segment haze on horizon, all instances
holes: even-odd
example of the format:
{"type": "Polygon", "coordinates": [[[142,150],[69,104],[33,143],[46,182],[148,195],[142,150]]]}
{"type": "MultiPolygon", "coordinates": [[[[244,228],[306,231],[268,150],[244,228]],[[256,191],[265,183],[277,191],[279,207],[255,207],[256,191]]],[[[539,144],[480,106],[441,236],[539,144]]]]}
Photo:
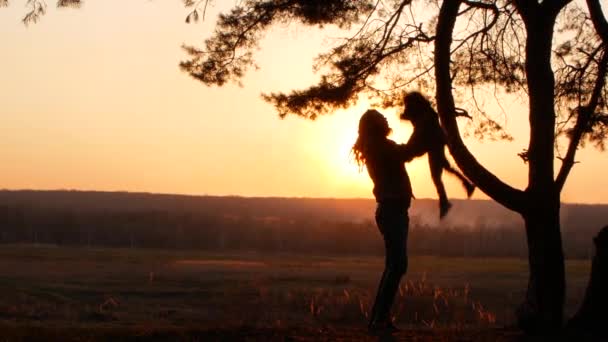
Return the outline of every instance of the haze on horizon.
{"type": "MultiPolygon", "coordinates": [[[[26,10],[20,1],[0,10],[0,39],[3,43],[3,59],[0,65],[0,100],[3,110],[0,119],[0,189],[67,189],[223,195],[308,197],[371,197],[371,185],[366,172],[360,172],[348,155],[355,138],[358,118],[371,104],[363,100],[355,107],[312,121],[291,117],[280,120],[272,107],[260,98],[260,93],[306,87],[317,79],[311,68],[314,57],[332,42],[324,38],[329,32],[300,26],[276,27],[266,37],[257,56],[260,70],[250,72],[240,87],[231,84],[221,88],[208,88],[179,70],[178,62],[186,57],[179,46],[183,43],[200,45],[212,30],[216,14],[233,6],[233,2],[216,3],[208,12],[204,22],[190,25],[183,23],[187,12],[180,1],[153,1],[125,2],[110,0],[101,2],[87,2],[78,10],[57,10],[49,2],[49,11],[37,24],[25,27],[20,20],[26,10]]],[[[504,124],[515,140],[494,142],[466,138],[468,145],[482,163],[511,185],[521,188],[526,184],[527,170],[517,154],[528,145],[526,104],[513,97],[506,97],[502,104],[506,111],[504,124]]],[[[608,203],[608,178],[599,176],[608,168],[606,155],[589,146],[581,151],[561,197],[564,202],[608,203]]],[[[425,157],[407,165],[417,198],[436,198],[425,157]]],[[[398,122],[396,110],[382,110],[394,131],[392,139],[405,143],[412,127],[398,122]]],[[[449,197],[462,199],[465,194],[455,179],[445,175],[449,197]]],[[[500,111],[489,96],[486,102],[488,110],[500,111]]],[[[478,191],[473,198],[488,198],[478,191]]],[[[331,31],[330,37],[339,37],[339,31],[331,31]]]]}

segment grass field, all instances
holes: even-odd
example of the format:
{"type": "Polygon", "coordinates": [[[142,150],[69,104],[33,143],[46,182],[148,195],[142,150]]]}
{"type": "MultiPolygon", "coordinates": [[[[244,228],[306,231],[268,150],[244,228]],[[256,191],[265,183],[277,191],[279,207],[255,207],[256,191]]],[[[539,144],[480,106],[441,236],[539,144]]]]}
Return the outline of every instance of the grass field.
{"type": "MultiPolygon", "coordinates": [[[[373,340],[363,332],[383,262],[379,257],[335,257],[292,255],[264,255],[253,253],[229,254],[211,254],[205,252],[128,249],[61,248],[52,246],[2,245],[0,252],[0,340],[201,340],[373,340]]],[[[513,327],[513,310],[523,297],[527,274],[526,261],[517,259],[480,259],[411,257],[408,274],[402,283],[394,309],[396,323],[407,330],[397,335],[398,339],[416,341],[474,341],[517,340],[521,337],[513,327]]],[[[580,302],[588,276],[589,261],[577,260],[567,262],[568,284],[567,313],[571,314],[580,302]]]]}

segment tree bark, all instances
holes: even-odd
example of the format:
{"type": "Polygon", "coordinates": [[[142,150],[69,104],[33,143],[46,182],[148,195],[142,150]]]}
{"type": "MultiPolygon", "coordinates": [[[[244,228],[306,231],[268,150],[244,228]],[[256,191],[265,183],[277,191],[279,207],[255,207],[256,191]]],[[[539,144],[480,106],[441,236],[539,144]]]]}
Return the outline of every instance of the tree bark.
{"type": "Polygon", "coordinates": [[[518,320],[521,328],[529,333],[551,334],[562,327],[565,295],[565,269],[560,227],[560,193],[554,181],[554,151],[556,112],[554,106],[554,75],[551,66],[552,43],[554,28],[559,6],[549,7],[543,3],[526,2],[526,8],[519,7],[526,27],[526,74],[529,102],[530,139],[528,149],[528,162],[529,172],[526,193],[529,200],[522,214],[525,222],[529,256],[530,275],[526,299],[518,311],[518,320]]]}
{"type": "Polygon", "coordinates": [[[518,310],[518,320],[521,328],[528,333],[551,335],[562,327],[565,292],[565,270],[559,218],[560,212],[560,192],[554,183],[554,143],[555,139],[554,76],[551,67],[551,46],[556,16],[564,2],[542,5],[537,2],[519,1],[517,5],[526,25],[526,71],[529,99],[530,140],[528,149],[529,163],[528,188],[523,192],[511,188],[486,170],[472,156],[462,141],[455,118],[450,71],[450,45],[460,1],[443,1],[439,14],[435,44],[435,69],[437,88],[437,105],[442,124],[447,134],[450,152],[463,172],[488,195],[503,205],[521,214],[524,218],[529,252],[529,283],[525,301],[518,310]]]}
{"type": "Polygon", "coordinates": [[[589,281],[582,304],[575,316],[568,322],[568,328],[577,335],[584,333],[590,334],[599,337],[607,338],[608,316],[605,311],[608,305],[608,227],[606,225],[594,239],[595,249],[589,281]]]}
{"type": "Polygon", "coordinates": [[[559,218],[559,196],[548,202],[544,196],[536,201],[537,205],[523,215],[526,231],[529,256],[529,277],[527,293],[524,301],[517,311],[518,322],[521,329],[530,334],[551,334],[559,330],[562,326],[563,318],[565,291],[565,280],[564,261],[559,218]]]}

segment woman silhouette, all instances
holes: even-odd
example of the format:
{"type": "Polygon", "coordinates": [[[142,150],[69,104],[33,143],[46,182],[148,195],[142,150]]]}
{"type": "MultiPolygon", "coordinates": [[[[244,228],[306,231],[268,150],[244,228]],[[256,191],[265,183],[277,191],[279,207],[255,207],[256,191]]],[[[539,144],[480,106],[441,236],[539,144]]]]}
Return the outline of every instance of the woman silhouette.
{"type": "Polygon", "coordinates": [[[408,211],[411,202],[412,192],[411,183],[403,163],[410,160],[421,151],[415,151],[407,145],[400,145],[387,138],[391,130],[385,117],[376,110],[370,109],[363,114],[359,121],[358,138],[352,149],[355,159],[360,166],[365,165],[374,184],[373,193],[376,199],[377,205],[375,218],[377,226],[383,237],[385,246],[385,267],[379,284],[368,327],[371,333],[391,333],[397,330],[390,318],[390,310],[401,279],[407,270],[407,241],[409,220],[408,211]]]}

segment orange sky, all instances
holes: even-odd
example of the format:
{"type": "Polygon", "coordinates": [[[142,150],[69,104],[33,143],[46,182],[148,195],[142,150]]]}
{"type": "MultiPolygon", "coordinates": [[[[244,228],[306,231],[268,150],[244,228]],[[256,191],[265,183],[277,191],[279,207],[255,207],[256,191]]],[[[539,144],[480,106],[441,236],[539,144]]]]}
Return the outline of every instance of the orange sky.
{"type": "MultiPolygon", "coordinates": [[[[19,20],[27,10],[17,1],[0,10],[0,39],[3,45],[0,67],[0,101],[2,108],[0,119],[0,188],[112,190],[197,194],[261,196],[371,197],[371,184],[366,173],[360,173],[347,155],[355,137],[358,117],[370,105],[364,102],[313,122],[291,117],[281,121],[271,106],[261,100],[259,93],[305,87],[317,79],[311,68],[313,57],[330,43],[323,39],[323,32],[302,27],[276,27],[268,34],[257,57],[261,70],[249,73],[243,81],[244,87],[230,85],[222,88],[208,88],[180,71],[176,64],[185,57],[180,48],[181,43],[198,44],[211,32],[216,11],[234,4],[229,1],[210,9],[205,22],[192,25],[184,24],[186,12],[180,1],[108,1],[86,2],[80,10],[55,10],[53,1],[49,2],[49,13],[37,24],[26,27],[19,20]]],[[[512,142],[479,142],[469,139],[467,143],[480,160],[499,176],[518,188],[525,186],[528,171],[516,154],[527,146],[525,106],[508,98],[503,105],[508,113],[506,127],[516,139],[512,142]]],[[[582,150],[561,198],[566,202],[608,203],[608,178],[600,177],[608,167],[606,155],[591,149],[582,150]]],[[[417,197],[436,197],[425,158],[407,165],[417,197]]],[[[412,128],[397,121],[395,111],[384,111],[394,131],[393,139],[404,142],[412,128]]],[[[450,176],[445,176],[449,197],[462,198],[465,193],[450,176]]],[[[474,198],[486,198],[478,192],[474,198]]]]}

